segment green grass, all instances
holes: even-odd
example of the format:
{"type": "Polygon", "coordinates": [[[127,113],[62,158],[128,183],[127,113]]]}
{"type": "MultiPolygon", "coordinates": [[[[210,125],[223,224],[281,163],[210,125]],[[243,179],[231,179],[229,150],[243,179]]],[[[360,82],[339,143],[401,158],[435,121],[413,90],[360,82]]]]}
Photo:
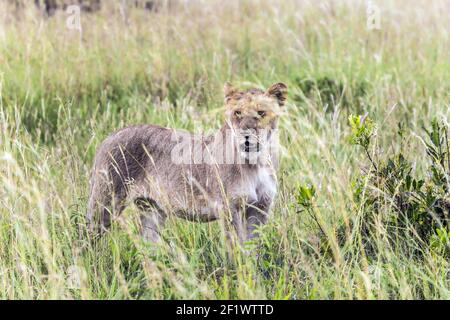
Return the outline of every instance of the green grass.
{"type": "MultiPolygon", "coordinates": [[[[385,225],[377,225],[376,256],[367,256],[358,236],[358,224],[351,226],[345,245],[337,241],[336,230],[363,215],[363,209],[353,197],[352,181],[367,164],[362,151],[349,144],[348,115],[368,113],[378,126],[375,144],[386,156],[399,149],[394,139],[398,122],[403,121],[407,130],[408,156],[420,173],[427,164],[424,147],[417,136],[423,136],[422,127],[436,117],[448,123],[450,114],[450,66],[448,1],[377,1],[381,12],[381,30],[367,30],[366,9],[362,3],[317,5],[313,2],[281,1],[214,1],[171,8],[154,13],[131,9],[127,25],[118,9],[118,0],[94,14],[82,14],[83,34],[66,28],[64,11],[44,20],[31,4],[18,11],[4,2],[0,5],[0,299],[178,299],[260,299],[450,299],[449,260],[431,251],[424,251],[421,259],[415,259],[387,240],[385,225]],[[235,258],[228,257],[223,233],[217,224],[196,224],[171,218],[164,233],[165,244],[155,248],[142,242],[136,230],[136,209],[129,208],[106,236],[94,246],[86,237],[84,218],[88,193],[88,178],[96,148],[107,135],[120,127],[142,123],[151,123],[198,131],[219,128],[223,120],[222,86],[228,79],[238,86],[266,87],[281,80],[289,85],[289,101],[281,123],[283,154],[279,176],[279,192],[270,223],[262,228],[258,245],[259,261],[236,250],[235,258]],[[298,209],[297,185],[314,184],[313,212],[323,231],[309,213],[298,209]],[[323,232],[330,246],[330,253],[324,254],[320,247],[323,232]],[[337,92],[332,98],[322,92],[337,92]]],[[[420,240],[412,236],[401,245],[409,252],[416,252],[420,240]]]]}

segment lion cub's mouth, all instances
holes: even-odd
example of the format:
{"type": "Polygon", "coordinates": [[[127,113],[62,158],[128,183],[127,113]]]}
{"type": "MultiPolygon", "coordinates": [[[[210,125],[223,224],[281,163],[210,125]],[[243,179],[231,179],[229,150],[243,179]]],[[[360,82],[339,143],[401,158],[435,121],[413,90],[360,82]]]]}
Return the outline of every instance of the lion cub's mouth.
{"type": "Polygon", "coordinates": [[[260,152],[260,144],[258,140],[255,136],[246,135],[243,138],[244,141],[240,144],[241,151],[247,153],[256,153],[260,152]]]}

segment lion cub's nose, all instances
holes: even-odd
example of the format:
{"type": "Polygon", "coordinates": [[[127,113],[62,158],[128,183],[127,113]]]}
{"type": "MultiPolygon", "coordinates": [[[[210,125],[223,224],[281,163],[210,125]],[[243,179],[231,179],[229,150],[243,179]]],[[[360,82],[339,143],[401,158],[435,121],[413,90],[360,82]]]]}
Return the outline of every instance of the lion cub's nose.
{"type": "Polygon", "coordinates": [[[246,136],[245,139],[245,143],[244,143],[246,147],[249,147],[250,145],[249,136],[246,136]]]}

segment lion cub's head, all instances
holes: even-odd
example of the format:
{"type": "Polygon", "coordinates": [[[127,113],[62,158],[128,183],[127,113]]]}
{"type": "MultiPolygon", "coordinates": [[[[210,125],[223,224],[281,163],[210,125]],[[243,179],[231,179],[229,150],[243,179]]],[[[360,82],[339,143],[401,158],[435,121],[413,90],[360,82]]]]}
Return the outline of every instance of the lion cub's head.
{"type": "Polygon", "coordinates": [[[273,132],[277,127],[278,119],[282,111],[287,95],[287,86],[282,83],[277,83],[272,85],[265,91],[258,89],[252,89],[241,91],[233,87],[227,83],[224,88],[227,120],[231,128],[235,134],[237,145],[243,157],[248,159],[251,153],[260,153],[264,147],[266,142],[271,136],[273,132]]]}

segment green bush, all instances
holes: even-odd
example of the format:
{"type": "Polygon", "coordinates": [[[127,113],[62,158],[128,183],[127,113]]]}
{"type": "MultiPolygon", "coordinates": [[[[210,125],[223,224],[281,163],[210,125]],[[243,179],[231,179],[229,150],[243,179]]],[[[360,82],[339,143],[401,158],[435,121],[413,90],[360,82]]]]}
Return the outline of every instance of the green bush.
{"type": "MultiPolygon", "coordinates": [[[[419,255],[429,249],[434,249],[440,253],[449,253],[450,199],[450,161],[448,135],[448,127],[436,120],[432,121],[430,130],[424,129],[426,135],[425,140],[426,152],[429,160],[428,165],[421,175],[414,171],[412,163],[406,158],[408,154],[401,148],[399,152],[383,160],[373,157],[369,149],[375,126],[369,118],[364,120],[357,116],[350,116],[349,121],[352,131],[350,139],[351,143],[362,147],[370,163],[370,169],[357,176],[353,183],[354,195],[357,205],[362,207],[361,228],[361,235],[368,252],[372,252],[374,248],[371,244],[375,233],[376,221],[385,225],[390,241],[398,247],[402,247],[402,240],[412,236],[419,240],[420,246],[415,252],[419,255]]],[[[402,141],[404,132],[403,126],[399,125],[398,136],[402,141]]],[[[375,156],[380,153],[375,149],[375,156]]]]}

